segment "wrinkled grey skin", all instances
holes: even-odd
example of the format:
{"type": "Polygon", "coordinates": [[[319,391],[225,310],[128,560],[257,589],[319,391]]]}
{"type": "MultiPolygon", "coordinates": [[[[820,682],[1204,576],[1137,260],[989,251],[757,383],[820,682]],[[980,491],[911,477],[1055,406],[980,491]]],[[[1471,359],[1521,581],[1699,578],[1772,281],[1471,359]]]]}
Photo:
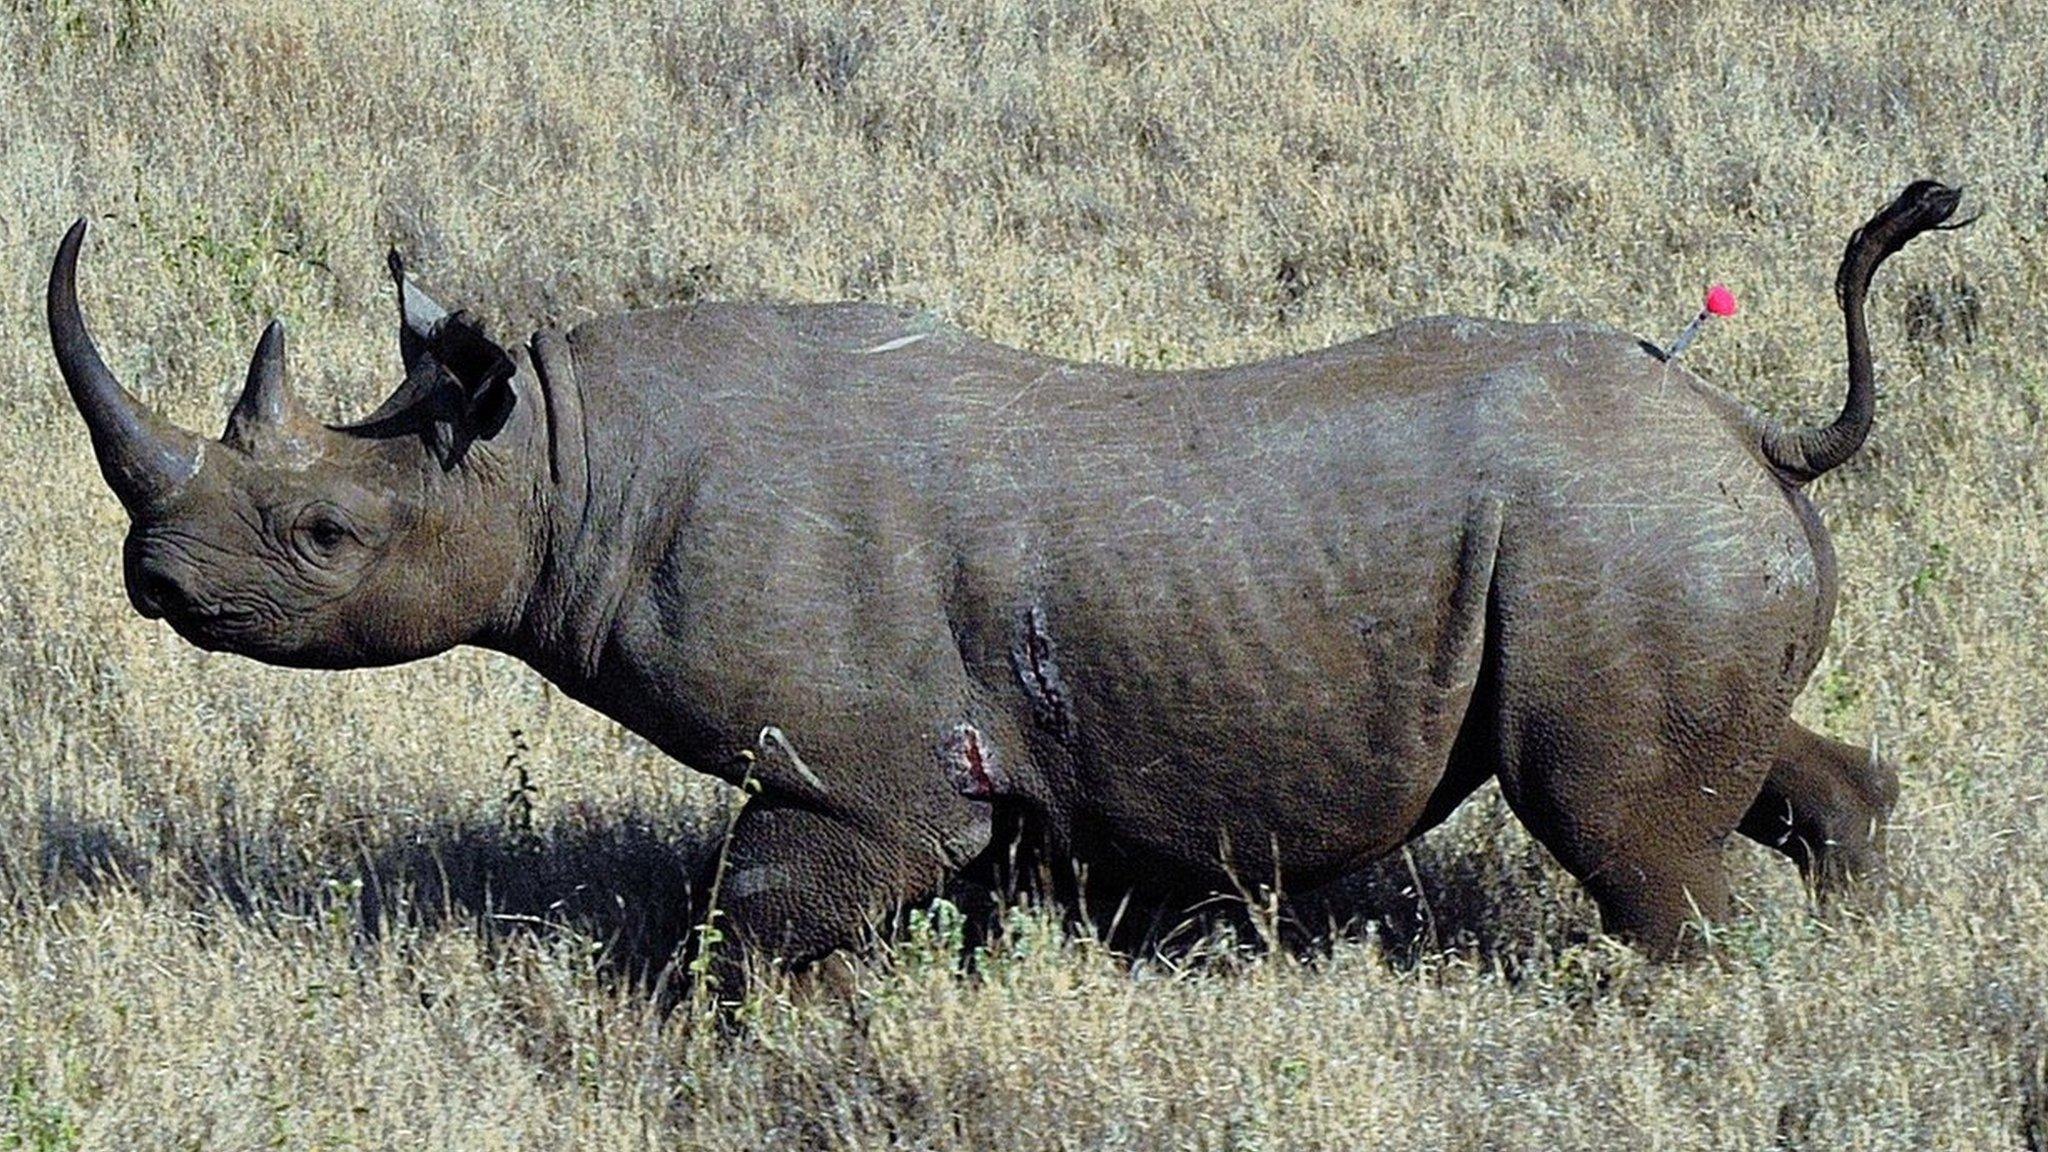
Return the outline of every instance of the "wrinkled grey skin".
{"type": "Polygon", "coordinates": [[[1853,454],[1869,426],[1871,384],[1862,299],[1879,261],[1954,211],[1957,192],[1917,183],[1852,239],[1839,281],[1850,350],[1849,407],[1826,428],[1782,430],[1633,337],[1600,328],[1426,319],[1326,351],[1226,369],[1168,374],[1063,362],[995,345],[885,306],[708,305],[606,318],[503,347],[408,283],[396,260],[406,383],[366,422],[332,429],[308,419],[287,392],[281,328],[266,330],[224,438],[211,442],[165,424],[122,391],[85,336],[73,280],[83,221],[65,238],[49,283],[52,339],[109,483],[132,515],[124,562],[133,605],[198,645],[297,667],[387,665],[470,643],[505,651],[690,766],[760,786],[734,828],[722,902],[741,942],[796,966],[862,940],[866,927],[990,849],[992,811],[1026,812],[1049,854],[1133,878],[1217,884],[1227,870],[1301,889],[1349,870],[1421,834],[1491,776],[1528,829],[1592,890],[1608,929],[1665,954],[1692,919],[1727,911],[1722,842],[1735,830],[1780,848],[1824,886],[1877,866],[1897,782],[1887,764],[1789,721],[1789,706],[1821,653],[1837,595],[1834,553],[1801,484],[1853,454]]]}

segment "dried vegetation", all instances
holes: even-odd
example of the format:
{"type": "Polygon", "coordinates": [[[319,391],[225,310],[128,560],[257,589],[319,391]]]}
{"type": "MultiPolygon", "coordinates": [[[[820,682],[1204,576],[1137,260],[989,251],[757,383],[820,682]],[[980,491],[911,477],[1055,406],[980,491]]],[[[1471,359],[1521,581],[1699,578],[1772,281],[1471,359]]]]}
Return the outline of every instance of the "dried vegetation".
{"type": "Polygon", "coordinates": [[[687,3],[658,15],[606,0],[362,5],[326,0],[14,0],[0,11],[0,253],[10,320],[0,331],[0,804],[0,1148],[981,1147],[1143,1148],[2048,1147],[2048,740],[2038,723],[2044,691],[2048,230],[2048,45],[2031,4],[1560,0],[1491,5],[1113,0],[687,3]],[[684,931],[678,880],[714,843],[732,799],[498,659],[471,651],[388,672],[302,675],[202,653],[128,612],[117,575],[121,516],[60,393],[39,314],[47,257],[72,215],[96,219],[84,290],[97,333],[131,386],[188,425],[216,426],[263,317],[288,318],[298,381],[327,416],[364,412],[395,379],[382,247],[396,242],[443,295],[480,306],[501,330],[699,298],[888,299],[1036,349],[1152,366],[1210,363],[1315,346],[1431,311],[1594,320],[1666,338],[1713,277],[1737,286],[1746,308],[1690,353],[1696,367],[1777,413],[1832,411],[1842,389],[1832,264],[1848,228],[1915,176],[1965,183],[1986,216],[1971,232],[1920,244],[1885,270],[1873,306],[1884,394],[1873,444],[1820,486],[1847,577],[1833,644],[1800,712],[1828,732],[1874,740],[1905,765],[1892,886],[1867,914],[1816,919],[1785,865],[1734,846],[1743,909],[1700,965],[1659,970],[1597,938],[1590,906],[1488,797],[1330,907],[1378,926],[1304,963],[1209,942],[1201,963],[1128,966],[1032,913],[962,978],[949,917],[924,918],[843,1004],[756,1004],[749,1029],[724,1039],[689,1011],[657,1021],[631,976],[684,931]]]}

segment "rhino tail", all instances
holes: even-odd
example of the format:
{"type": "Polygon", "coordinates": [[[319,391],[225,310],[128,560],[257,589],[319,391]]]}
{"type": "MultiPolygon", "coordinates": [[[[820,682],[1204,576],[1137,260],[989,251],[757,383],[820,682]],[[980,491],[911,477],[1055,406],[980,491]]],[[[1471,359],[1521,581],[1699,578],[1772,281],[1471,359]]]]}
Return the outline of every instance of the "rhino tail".
{"type": "Polygon", "coordinates": [[[1928,230],[1951,230],[1967,226],[1973,219],[1947,224],[1961,200],[1962,190],[1922,179],[1911,184],[1850,237],[1838,271],[1836,293],[1844,317],[1848,354],[1848,397],[1841,413],[1829,426],[1802,428],[1765,427],[1761,447],[1769,462],[1796,483],[1805,483],[1844,463],[1858,451],[1871,429],[1874,412],[1874,382],[1864,305],[1871,282],[1880,265],[1913,238],[1928,230]]]}

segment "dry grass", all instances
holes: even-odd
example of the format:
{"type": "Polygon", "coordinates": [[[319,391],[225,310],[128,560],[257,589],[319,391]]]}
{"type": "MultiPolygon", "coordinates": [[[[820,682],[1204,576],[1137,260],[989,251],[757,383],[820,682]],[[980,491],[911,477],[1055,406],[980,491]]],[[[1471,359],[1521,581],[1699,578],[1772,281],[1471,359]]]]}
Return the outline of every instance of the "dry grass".
{"type": "Polygon", "coordinates": [[[2048,1147],[2048,739],[2036,724],[2048,677],[2036,639],[2048,587],[2042,435],[2048,271],[2048,45],[2033,6],[1572,0],[1491,5],[924,0],[855,10],[817,0],[723,0],[656,17],[603,0],[363,7],[330,0],[13,0],[0,15],[0,265],[9,276],[0,503],[0,1148],[258,1147],[2048,1147]],[[1711,276],[1736,285],[1747,307],[1689,354],[1695,366],[1778,413],[1831,411],[1842,388],[1831,267],[1847,228],[1918,175],[1965,183],[1987,215],[1972,232],[1922,242],[1885,271],[1873,308],[1885,391],[1872,447],[1821,485],[1847,578],[1833,645],[1800,711],[1829,732],[1874,739],[1905,765],[1894,887],[1868,916],[1815,920],[1786,867],[1745,845],[1732,850],[1746,906],[1704,964],[1657,970],[1593,937],[1589,904],[1485,797],[1417,850],[1426,932],[1401,863],[1359,882],[1411,963],[1351,942],[1314,964],[1229,956],[1191,971],[1125,966],[1030,915],[970,980],[954,974],[945,924],[916,931],[846,1005],[758,1005],[754,1028],[725,1040],[688,1013],[659,1022],[613,967],[659,955],[683,929],[674,887],[719,828],[729,798],[502,660],[471,651],[375,674],[293,674],[199,652],[127,611],[116,564],[122,521],[60,391],[40,322],[40,283],[65,222],[92,214],[86,307],[117,371],[185,424],[216,427],[263,316],[288,318],[298,382],[327,414],[364,411],[396,378],[381,248],[398,242],[429,282],[510,330],[680,299],[874,297],[928,308],[990,336],[1068,355],[1183,366],[1307,348],[1430,311],[1596,320],[1668,337],[1711,276]],[[507,800],[518,757],[532,778],[531,815],[507,800]]]}

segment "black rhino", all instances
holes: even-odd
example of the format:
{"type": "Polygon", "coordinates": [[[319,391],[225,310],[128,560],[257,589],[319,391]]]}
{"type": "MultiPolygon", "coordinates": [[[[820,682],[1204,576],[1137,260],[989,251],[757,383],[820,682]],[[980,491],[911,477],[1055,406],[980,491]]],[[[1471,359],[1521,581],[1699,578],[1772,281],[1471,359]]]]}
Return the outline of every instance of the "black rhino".
{"type": "Polygon", "coordinates": [[[916,314],[879,305],[704,305],[610,317],[504,344],[412,285],[396,258],[404,383],[364,421],[323,427],[293,403],[280,324],[268,326],[218,442],[172,427],[122,390],[85,331],[74,288],[83,219],[63,239],[48,284],[48,320],[58,361],[108,483],[131,515],[124,574],[134,607],[196,644],[279,664],[330,668],[399,663],[468,643],[505,651],[690,766],[759,787],[734,826],[722,902],[740,943],[796,967],[861,941],[868,926],[991,850],[993,813],[1024,812],[1046,852],[1115,875],[1215,882],[1227,867],[1304,889],[1391,851],[1438,822],[1488,777],[1535,836],[1590,888],[1609,931],[1665,954],[1695,917],[1726,913],[1723,841],[1736,830],[1788,853],[1824,888],[1877,865],[1897,779],[1885,762],[1791,722],[1789,707],[1821,654],[1838,592],[1831,541],[1801,486],[1854,454],[1871,426],[1873,385],[1863,301],[1880,262],[1955,211],[1959,191],[1919,181],[1853,235],[1837,280],[1848,340],[1848,404],[1831,425],[1784,429],[1628,334],[1600,328],[1437,317],[1308,355],[1174,374],[1064,362],[982,341],[916,314]]]}

